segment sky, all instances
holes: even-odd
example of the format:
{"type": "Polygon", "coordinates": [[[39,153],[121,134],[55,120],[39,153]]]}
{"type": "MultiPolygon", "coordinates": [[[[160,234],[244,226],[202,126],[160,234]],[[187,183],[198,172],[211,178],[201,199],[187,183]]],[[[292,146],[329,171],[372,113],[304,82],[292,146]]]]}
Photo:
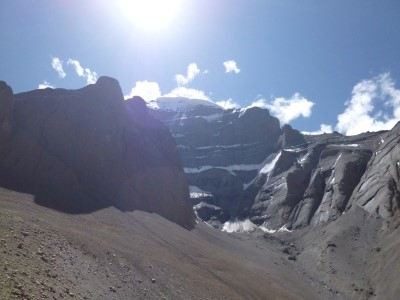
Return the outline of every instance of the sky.
{"type": "Polygon", "coordinates": [[[160,96],[179,96],[209,100],[228,108],[243,108],[254,106],[266,108],[281,121],[282,126],[286,123],[303,132],[316,133],[336,131],[349,135],[392,128],[400,118],[400,1],[394,0],[149,0],[142,1],[133,0],[5,0],[0,2],[0,80],[6,81],[16,93],[46,87],[76,89],[95,82],[101,75],[117,78],[126,98],[138,94],[148,101],[160,96]]]}

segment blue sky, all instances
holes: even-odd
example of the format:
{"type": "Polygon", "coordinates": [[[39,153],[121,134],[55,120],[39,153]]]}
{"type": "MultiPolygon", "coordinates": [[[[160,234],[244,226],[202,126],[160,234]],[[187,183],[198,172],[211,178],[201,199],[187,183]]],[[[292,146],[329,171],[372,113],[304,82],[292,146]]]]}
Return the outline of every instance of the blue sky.
{"type": "Polygon", "coordinates": [[[46,86],[69,88],[79,88],[105,75],[118,79],[125,95],[139,93],[146,98],[162,95],[183,95],[209,99],[222,105],[244,107],[255,105],[266,107],[283,122],[303,131],[318,131],[323,124],[324,131],[337,130],[348,135],[368,130],[390,129],[400,118],[400,0],[388,0],[191,0],[148,0],[143,2],[153,2],[150,8],[134,7],[134,1],[122,0],[63,1],[47,0],[7,0],[0,3],[1,44],[0,49],[0,80],[6,81],[16,93],[46,86]]]}

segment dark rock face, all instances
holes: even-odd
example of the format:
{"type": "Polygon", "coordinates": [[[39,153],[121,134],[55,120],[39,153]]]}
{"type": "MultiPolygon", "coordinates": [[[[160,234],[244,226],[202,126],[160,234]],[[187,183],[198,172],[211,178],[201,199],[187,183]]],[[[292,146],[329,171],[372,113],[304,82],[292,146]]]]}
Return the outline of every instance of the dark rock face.
{"type": "Polygon", "coordinates": [[[180,99],[174,102],[175,107],[171,104],[158,107],[150,112],[167,124],[176,140],[191,187],[197,191],[201,191],[200,196],[193,196],[192,200],[199,217],[215,227],[220,227],[226,221],[247,219],[264,229],[277,230],[281,228],[296,229],[311,225],[315,226],[337,220],[354,205],[362,207],[371,214],[386,218],[399,219],[400,195],[399,189],[400,141],[400,124],[388,132],[365,133],[355,136],[347,137],[336,133],[313,136],[305,136],[287,124],[279,129],[279,121],[269,115],[268,111],[258,108],[243,110],[226,110],[198,100],[180,99]]]}
{"type": "MultiPolygon", "coordinates": [[[[96,83],[78,90],[50,89],[33,91],[14,95],[14,130],[7,149],[1,153],[0,161],[3,183],[34,190],[38,195],[51,194],[47,197],[38,196],[37,201],[42,204],[66,211],[75,212],[89,211],[101,207],[113,205],[122,210],[132,210],[139,209],[157,213],[183,226],[190,227],[194,222],[194,215],[190,204],[187,180],[182,168],[174,140],[165,126],[148,114],[143,100],[135,98],[125,101],[118,82],[114,79],[102,76],[96,83]]],[[[2,92],[0,104],[8,101],[2,92]]],[[[2,116],[2,120],[8,120],[2,116]]]]}
{"type": "Polygon", "coordinates": [[[12,131],[13,109],[13,94],[12,90],[4,81],[0,81],[0,143],[3,143],[9,139],[11,135],[12,131]]]}
{"type": "MultiPolygon", "coordinates": [[[[282,132],[277,119],[269,115],[268,111],[256,107],[244,110],[225,110],[207,101],[201,100],[193,100],[195,105],[190,105],[192,100],[186,99],[166,99],[171,101],[180,102],[175,107],[170,104],[157,103],[157,109],[150,110],[152,114],[167,124],[176,140],[177,146],[181,156],[185,171],[188,176],[190,186],[212,195],[203,199],[195,198],[193,204],[203,201],[217,208],[215,217],[222,223],[232,217],[241,216],[246,216],[249,205],[254,201],[255,191],[248,188],[255,180],[264,162],[270,154],[276,151],[278,139],[282,132]]],[[[206,206],[202,205],[202,211],[197,211],[198,215],[202,216],[206,206]]],[[[211,218],[209,206],[206,218],[211,218]]]]}

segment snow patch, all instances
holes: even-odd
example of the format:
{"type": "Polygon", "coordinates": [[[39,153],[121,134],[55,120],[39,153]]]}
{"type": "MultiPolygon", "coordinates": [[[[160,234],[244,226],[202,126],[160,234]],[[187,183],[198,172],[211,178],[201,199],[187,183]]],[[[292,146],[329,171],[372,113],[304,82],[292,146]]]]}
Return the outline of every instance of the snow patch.
{"type": "Polygon", "coordinates": [[[344,147],[358,147],[361,145],[357,144],[341,144],[337,146],[344,147]]]}
{"type": "Polygon", "coordinates": [[[265,232],[270,233],[274,233],[278,230],[274,229],[270,229],[268,228],[268,224],[264,224],[266,223],[262,224],[263,225],[259,226],[259,230],[260,229],[265,232]]]}
{"type": "Polygon", "coordinates": [[[283,149],[283,151],[297,153],[304,151],[304,149],[298,148],[285,148],[287,149],[283,149]]]}
{"type": "Polygon", "coordinates": [[[278,229],[270,229],[268,228],[268,224],[265,223],[260,226],[259,225],[259,230],[260,229],[265,232],[269,233],[284,232],[291,232],[291,230],[287,229],[286,225],[284,225],[278,229]]]}
{"type": "Polygon", "coordinates": [[[272,171],[276,164],[281,154],[281,152],[277,152],[279,153],[274,153],[270,155],[259,165],[257,169],[257,176],[248,182],[243,184],[243,189],[245,190],[255,182],[259,174],[259,173],[268,174],[268,178],[269,180],[271,170],[272,171]]]}
{"type": "Polygon", "coordinates": [[[282,227],[278,229],[278,232],[291,232],[291,230],[287,229],[286,225],[283,225],[282,227]]]}
{"type": "Polygon", "coordinates": [[[270,154],[272,155],[268,156],[266,164],[263,167],[260,172],[261,173],[263,174],[270,173],[274,168],[281,155],[281,152],[280,152],[276,154],[270,154]],[[271,160],[269,162],[269,159],[273,159],[271,160]]]}
{"type": "Polygon", "coordinates": [[[191,198],[196,198],[209,197],[213,195],[210,192],[204,191],[199,188],[196,186],[189,186],[190,199],[191,198]]]}
{"type": "Polygon", "coordinates": [[[200,116],[204,119],[209,123],[216,120],[221,119],[223,115],[223,113],[214,113],[216,114],[212,114],[207,116],[200,116]]]}
{"type": "Polygon", "coordinates": [[[237,220],[237,219],[234,221],[228,221],[223,224],[223,226],[222,231],[230,233],[237,232],[243,233],[244,232],[249,232],[253,231],[258,227],[248,219],[242,220],[237,220]]]}
{"type": "Polygon", "coordinates": [[[335,168],[338,162],[342,155],[342,153],[340,153],[340,154],[337,158],[332,168],[335,168]]]}
{"type": "Polygon", "coordinates": [[[150,108],[178,112],[183,112],[188,111],[193,108],[197,106],[204,106],[222,109],[222,107],[213,102],[207,100],[197,99],[191,99],[183,97],[159,97],[159,98],[147,102],[147,104],[150,108]]]}
{"type": "Polygon", "coordinates": [[[198,150],[213,149],[225,149],[236,148],[242,146],[241,144],[236,144],[234,145],[221,145],[209,146],[199,147],[195,148],[198,150]]]}

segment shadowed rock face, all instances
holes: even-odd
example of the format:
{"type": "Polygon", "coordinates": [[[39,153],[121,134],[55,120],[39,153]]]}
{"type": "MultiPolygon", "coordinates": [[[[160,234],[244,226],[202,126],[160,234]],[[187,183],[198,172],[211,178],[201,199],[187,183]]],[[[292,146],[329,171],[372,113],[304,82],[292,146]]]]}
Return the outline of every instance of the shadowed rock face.
{"type": "Polygon", "coordinates": [[[13,108],[14,103],[13,100],[13,94],[12,90],[4,81],[0,81],[0,138],[0,143],[4,143],[6,141],[10,138],[12,132],[13,108]]]}
{"type": "MultiPolygon", "coordinates": [[[[32,91],[11,96],[8,86],[0,85],[0,104],[9,110],[13,107],[14,130],[6,146],[2,148],[0,159],[2,183],[20,188],[37,194],[36,201],[41,204],[69,212],[85,212],[111,205],[123,210],[131,210],[139,209],[157,213],[183,226],[192,227],[194,220],[194,214],[190,204],[187,180],[182,168],[174,140],[165,126],[148,114],[143,100],[136,98],[125,101],[117,80],[102,76],[96,83],[78,90],[50,89],[32,91]]],[[[11,119],[1,108],[0,125],[11,119]]],[[[0,134],[0,138],[8,138],[8,130],[2,130],[0,134]]]]}

